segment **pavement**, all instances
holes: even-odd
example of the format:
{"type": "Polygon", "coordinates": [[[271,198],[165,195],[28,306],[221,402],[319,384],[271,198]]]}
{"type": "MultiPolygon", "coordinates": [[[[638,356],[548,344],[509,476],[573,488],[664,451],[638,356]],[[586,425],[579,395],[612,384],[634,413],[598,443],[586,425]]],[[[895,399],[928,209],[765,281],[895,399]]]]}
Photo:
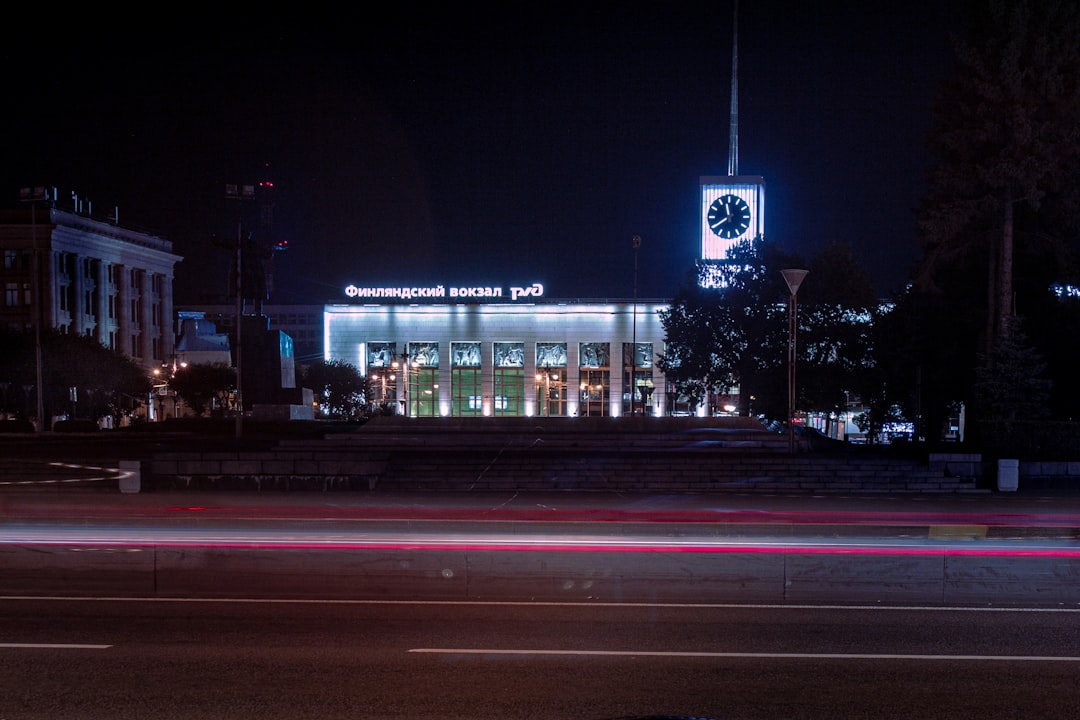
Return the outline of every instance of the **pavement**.
{"type": "Polygon", "coordinates": [[[44,490],[41,486],[0,487],[0,518],[5,520],[175,519],[185,517],[256,520],[299,519],[340,520],[428,520],[486,522],[600,522],[853,524],[969,524],[1038,527],[1080,527],[1080,494],[985,493],[945,495],[817,495],[616,493],[607,491],[390,493],[377,491],[312,493],[292,492],[157,492],[121,493],[115,485],[86,488],[53,485],[44,490]]]}
{"type": "Polygon", "coordinates": [[[0,547],[3,551],[4,594],[12,596],[252,597],[295,598],[611,601],[1033,605],[1076,606],[1080,555],[1080,495],[1005,493],[870,495],[801,495],[709,493],[631,493],[606,491],[508,492],[121,492],[116,476],[88,480],[0,485],[0,547]]]}

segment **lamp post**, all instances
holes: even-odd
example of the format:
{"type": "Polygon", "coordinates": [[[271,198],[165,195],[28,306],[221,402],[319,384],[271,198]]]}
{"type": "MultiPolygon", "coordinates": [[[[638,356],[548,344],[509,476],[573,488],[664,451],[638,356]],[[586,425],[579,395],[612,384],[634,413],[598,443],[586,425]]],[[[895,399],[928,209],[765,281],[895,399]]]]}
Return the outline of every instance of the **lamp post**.
{"type": "Polygon", "coordinates": [[[788,418],[789,453],[795,454],[794,418],[795,406],[796,370],[797,292],[808,271],[799,269],[785,269],[781,271],[789,290],[788,311],[788,418]]]}
{"type": "MultiPolygon", "coordinates": [[[[243,244],[242,230],[243,226],[242,213],[238,212],[236,243],[235,247],[236,321],[236,351],[235,355],[236,375],[236,395],[235,438],[240,441],[242,434],[243,404],[242,389],[242,365],[241,361],[243,304],[242,285],[243,270],[242,266],[243,244]]],[[[230,200],[254,200],[254,184],[239,185],[227,184],[225,188],[225,199],[230,200]]]]}
{"type": "MultiPolygon", "coordinates": [[[[406,351],[401,353],[401,369],[403,384],[402,403],[403,413],[405,417],[410,417],[409,398],[409,385],[411,381],[411,372],[409,360],[410,354],[406,351]]],[[[394,366],[397,367],[397,361],[394,361],[394,366]]]]}
{"type": "Polygon", "coordinates": [[[36,383],[36,405],[37,421],[36,426],[38,431],[46,428],[43,403],[43,370],[41,336],[41,323],[43,311],[43,304],[40,296],[41,292],[40,264],[37,241],[36,224],[36,204],[47,199],[47,192],[44,187],[20,189],[20,200],[31,204],[31,225],[32,243],[31,270],[32,320],[34,328],[36,383]]]}
{"type": "Polygon", "coordinates": [[[631,365],[630,388],[630,414],[633,418],[635,414],[636,370],[636,333],[637,299],[638,259],[638,253],[641,243],[641,237],[635,234],[632,239],[632,245],[634,252],[633,308],[632,329],[631,365]]]}

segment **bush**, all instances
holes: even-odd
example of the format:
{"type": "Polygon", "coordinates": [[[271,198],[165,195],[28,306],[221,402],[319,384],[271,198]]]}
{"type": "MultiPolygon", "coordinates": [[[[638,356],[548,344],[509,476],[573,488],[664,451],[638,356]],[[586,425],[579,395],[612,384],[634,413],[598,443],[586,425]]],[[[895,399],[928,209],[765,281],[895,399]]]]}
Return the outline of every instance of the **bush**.
{"type": "Polygon", "coordinates": [[[0,421],[0,433],[33,433],[35,430],[33,423],[28,420],[14,419],[0,421]]]}
{"type": "Polygon", "coordinates": [[[1057,421],[986,421],[976,424],[976,444],[987,458],[1014,458],[1026,461],[1080,461],[1080,423],[1057,421]]]}
{"type": "Polygon", "coordinates": [[[101,429],[95,421],[84,419],[77,419],[75,420],[62,420],[55,423],[53,427],[53,432],[97,432],[101,429]]]}

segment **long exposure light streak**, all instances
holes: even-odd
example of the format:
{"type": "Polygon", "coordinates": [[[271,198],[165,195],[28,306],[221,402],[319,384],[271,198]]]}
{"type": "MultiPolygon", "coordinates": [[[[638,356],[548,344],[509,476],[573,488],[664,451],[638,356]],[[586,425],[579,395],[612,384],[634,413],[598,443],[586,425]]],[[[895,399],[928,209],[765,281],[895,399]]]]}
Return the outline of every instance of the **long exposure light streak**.
{"type": "Polygon", "coordinates": [[[467,532],[415,534],[344,533],[339,531],[328,533],[284,531],[280,533],[186,529],[174,530],[151,528],[66,528],[35,526],[13,527],[0,527],[0,544],[60,547],[140,550],[155,547],[269,550],[539,552],[717,553],[839,555],[881,556],[886,555],[1080,558],[1080,544],[1071,539],[1053,541],[960,539],[852,537],[848,538],[704,537],[676,537],[521,534],[511,535],[467,532]]]}

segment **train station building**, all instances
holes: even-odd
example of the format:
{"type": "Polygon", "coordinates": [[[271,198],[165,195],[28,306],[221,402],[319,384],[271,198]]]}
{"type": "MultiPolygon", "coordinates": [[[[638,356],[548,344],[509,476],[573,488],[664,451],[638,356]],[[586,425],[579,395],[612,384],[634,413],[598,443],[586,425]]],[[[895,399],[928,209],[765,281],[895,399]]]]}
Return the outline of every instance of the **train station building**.
{"type": "Polygon", "coordinates": [[[664,349],[660,312],[668,307],[667,301],[548,300],[540,284],[525,287],[419,288],[346,288],[350,303],[324,306],[325,358],[352,362],[367,379],[376,404],[411,417],[544,416],[556,417],[654,415],[670,414],[664,377],[655,363],[664,349]]]}

